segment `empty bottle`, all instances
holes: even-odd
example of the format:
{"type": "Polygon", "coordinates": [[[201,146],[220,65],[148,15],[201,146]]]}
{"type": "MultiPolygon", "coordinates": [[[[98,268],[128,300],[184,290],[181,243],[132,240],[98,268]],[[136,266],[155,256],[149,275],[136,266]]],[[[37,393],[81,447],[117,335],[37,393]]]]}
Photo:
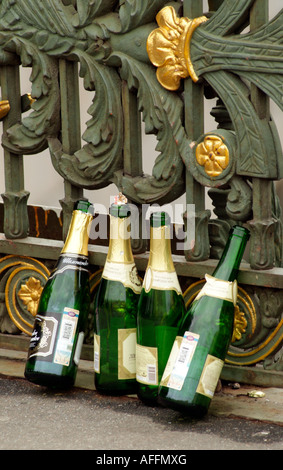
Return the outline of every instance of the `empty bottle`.
{"type": "Polygon", "coordinates": [[[235,226],[230,232],[226,246],[215,270],[212,276],[206,275],[206,282],[194,301],[189,308],[181,325],[160,384],[158,401],[163,405],[179,410],[191,416],[200,417],[206,415],[217,385],[232,336],[234,323],[234,312],[237,299],[237,277],[240,264],[249,236],[249,231],[240,226],[235,226]]]}
{"type": "Polygon", "coordinates": [[[43,386],[65,388],[74,385],[76,377],[78,366],[90,304],[88,245],[90,227],[93,217],[93,205],[87,201],[82,200],[77,203],[73,213],[67,237],[59,258],[55,267],[42,291],[35,320],[33,332],[31,337],[25,371],[25,376],[29,381],[43,386]]]}
{"type": "Polygon", "coordinates": [[[102,393],[116,395],[131,394],[136,393],[136,342],[137,308],[141,287],[141,283],[134,260],[131,247],[130,230],[130,208],[125,197],[120,194],[110,208],[110,235],[109,248],[98,291],[95,304],[94,364],[96,390],[102,393]]]}
{"type": "Polygon", "coordinates": [[[165,367],[181,321],[185,312],[184,300],[171,255],[170,222],[169,215],[165,212],[156,212],[151,215],[150,222],[150,253],[139,302],[137,324],[137,370],[138,396],[143,402],[149,405],[155,405],[157,401],[158,386],[165,367]]]}

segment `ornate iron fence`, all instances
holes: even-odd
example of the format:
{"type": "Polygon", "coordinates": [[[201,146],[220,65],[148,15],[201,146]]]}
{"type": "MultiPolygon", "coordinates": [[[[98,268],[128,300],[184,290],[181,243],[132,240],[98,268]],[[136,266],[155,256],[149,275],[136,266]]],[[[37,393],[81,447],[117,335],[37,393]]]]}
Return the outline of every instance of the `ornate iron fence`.
{"type": "MultiPolygon", "coordinates": [[[[2,195],[0,249],[0,326],[2,347],[20,348],[30,334],[39,296],[52,265],[59,254],[75,200],[84,195],[84,189],[93,190],[93,194],[112,183],[142,212],[143,205],[172,203],[184,193],[188,207],[194,206],[195,242],[173,256],[187,304],[200,289],[206,272],[212,272],[232,225],[236,222],[248,226],[251,232],[250,246],[242,265],[233,341],[227,357],[223,378],[283,386],[283,321],[282,232],[281,209],[273,184],[283,176],[283,155],[276,125],[270,113],[270,99],[283,109],[283,10],[269,20],[267,0],[208,0],[209,12],[203,12],[203,0],[99,0],[86,2],[81,0],[0,0],[0,73],[1,97],[0,109],[3,126],[2,144],[4,151],[5,191],[2,195]],[[50,212],[28,206],[29,193],[25,190],[23,158],[48,148],[54,168],[61,175],[65,191],[60,219],[50,212]],[[141,135],[141,118],[147,133],[156,135],[158,153],[151,175],[143,174],[141,135]],[[86,130],[81,137],[79,76],[92,98],[86,130]],[[211,110],[216,129],[204,131],[204,98],[214,103],[211,110]],[[31,94],[21,96],[20,67],[30,68],[31,94]],[[206,188],[214,206],[213,215],[206,207],[206,188]],[[28,116],[23,113],[30,108],[28,116]]],[[[91,242],[90,250],[92,292],[94,296],[108,247],[91,242]]],[[[146,241],[141,236],[132,241],[137,263],[141,276],[147,264],[146,241]]],[[[90,312],[89,331],[86,342],[91,350],[92,334],[92,312],[90,312]]],[[[184,212],[185,227],[190,225],[190,213],[184,212]]]]}

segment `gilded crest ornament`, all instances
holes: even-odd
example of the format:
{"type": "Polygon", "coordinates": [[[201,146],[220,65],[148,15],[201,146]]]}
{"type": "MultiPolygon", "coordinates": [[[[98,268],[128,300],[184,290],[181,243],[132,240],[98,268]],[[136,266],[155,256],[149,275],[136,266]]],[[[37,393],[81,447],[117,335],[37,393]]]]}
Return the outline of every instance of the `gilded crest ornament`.
{"type": "Polygon", "coordinates": [[[178,18],[173,7],[169,6],[164,8],[157,14],[156,18],[159,28],[154,30],[149,36],[147,42],[147,51],[152,64],[158,67],[156,73],[158,81],[167,89],[173,91],[179,88],[181,80],[190,76],[193,81],[197,82],[198,78],[195,72],[190,56],[190,42],[194,31],[199,25],[208,19],[204,16],[192,20],[188,18],[178,18]]]}

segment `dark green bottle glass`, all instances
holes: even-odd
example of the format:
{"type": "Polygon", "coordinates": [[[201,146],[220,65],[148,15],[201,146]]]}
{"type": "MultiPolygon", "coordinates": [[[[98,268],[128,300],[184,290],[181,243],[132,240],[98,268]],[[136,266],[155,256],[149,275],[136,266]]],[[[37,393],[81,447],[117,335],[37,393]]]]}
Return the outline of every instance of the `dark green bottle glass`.
{"type": "Polygon", "coordinates": [[[46,283],[41,295],[36,316],[25,368],[25,377],[30,381],[37,384],[53,388],[67,388],[72,386],[75,382],[87,318],[89,312],[90,298],[88,250],[89,231],[93,216],[93,205],[87,201],[83,200],[78,202],[73,212],[68,234],[59,258],[54,269],[46,283]]]}
{"type": "Polygon", "coordinates": [[[170,226],[170,219],[168,214],[164,212],[156,212],[151,215],[150,222],[150,254],[139,302],[137,322],[137,368],[138,396],[146,405],[157,405],[157,398],[158,386],[165,367],[181,321],[185,313],[185,306],[183,296],[174,266],[171,251],[170,226]]]}
{"type": "Polygon", "coordinates": [[[220,260],[212,276],[206,275],[206,283],[189,308],[179,330],[160,384],[158,401],[162,405],[176,409],[195,417],[203,417],[207,412],[223,367],[225,358],[229,347],[233,331],[234,319],[234,312],[237,299],[237,277],[240,264],[249,236],[249,231],[240,226],[236,226],[231,229],[227,243],[220,260]]]}
{"type": "Polygon", "coordinates": [[[112,395],[136,394],[136,342],[137,308],[141,286],[141,281],[138,275],[131,248],[130,229],[130,208],[125,197],[120,194],[110,208],[110,233],[109,248],[95,303],[94,359],[94,381],[96,390],[101,393],[112,395]]]}

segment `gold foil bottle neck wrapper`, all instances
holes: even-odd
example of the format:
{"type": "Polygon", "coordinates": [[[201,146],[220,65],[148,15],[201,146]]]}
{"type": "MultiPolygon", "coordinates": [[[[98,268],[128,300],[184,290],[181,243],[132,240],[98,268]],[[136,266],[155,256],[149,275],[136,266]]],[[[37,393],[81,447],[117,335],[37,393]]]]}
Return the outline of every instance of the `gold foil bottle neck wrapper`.
{"type": "Polygon", "coordinates": [[[150,252],[148,265],[154,270],[159,271],[164,271],[171,272],[176,271],[172,259],[171,248],[170,226],[162,226],[160,227],[151,227],[150,232],[150,252]]]}
{"type": "Polygon", "coordinates": [[[110,215],[110,235],[109,248],[107,257],[107,261],[119,263],[124,263],[129,264],[134,262],[131,245],[130,221],[130,217],[122,218],[116,217],[110,215]]]}
{"type": "Polygon", "coordinates": [[[93,221],[93,215],[89,214],[77,210],[73,211],[73,212],[71,221],[67,237],[63,248],[61,253],[69,253],[81,255],[88,256],[88,249],[89,235],[92,219],[93,221]]]}

